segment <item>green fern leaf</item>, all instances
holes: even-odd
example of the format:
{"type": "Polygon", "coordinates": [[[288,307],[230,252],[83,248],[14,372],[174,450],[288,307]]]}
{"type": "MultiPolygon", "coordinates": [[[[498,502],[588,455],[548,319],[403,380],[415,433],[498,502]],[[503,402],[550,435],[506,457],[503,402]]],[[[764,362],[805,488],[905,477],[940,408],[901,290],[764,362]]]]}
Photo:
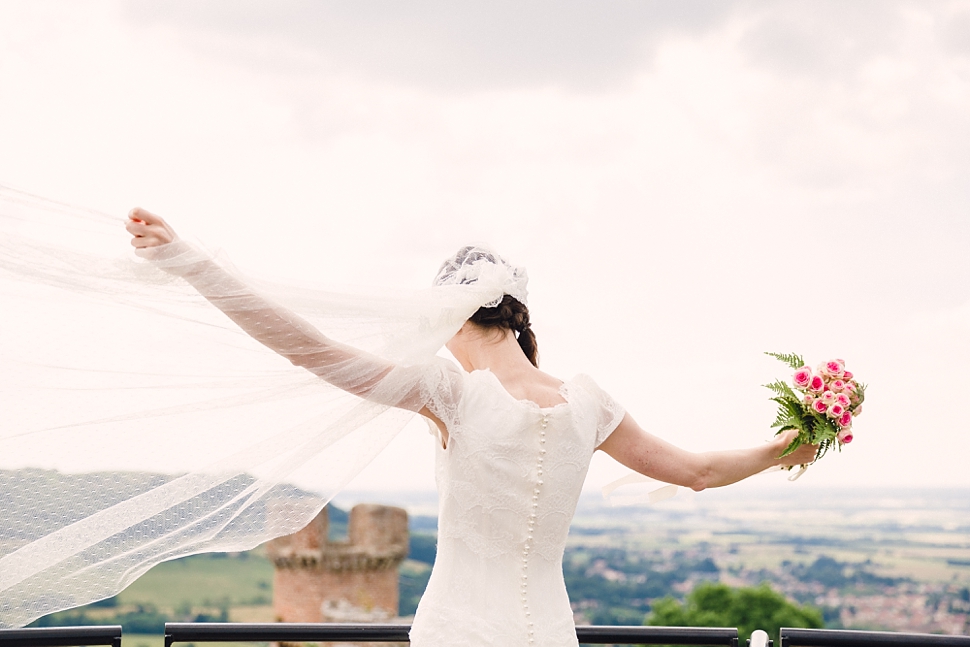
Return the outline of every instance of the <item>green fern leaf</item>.
{"type": "Polygon", "coordinates": [[[804,413],[801,405],[798,401],[782,396],[778,396],[770,399],[779,405],[775,420],[770,428],[779,428],[779,433],[788,429],[797,429],[800,433],[804,432],[805,428],[803,417],[804,413]]]}
{"type": "Polygon", "coordinates": [[[772,391],[778,396],[788,398],[797,402],[801,402],[801,398],[785,381],[777,380],[769,384],[763,385],[767,388],[772,391]]]}
{"type": "Polygon", "coordinates": [[[783,428],[789,427],[795,423],[789,412],[783,407],[779,407],[775,421],[771,424],[771,428],[783,428]]]}
{"type": "Polygon", "coordinates": [[[792,353],[790,354],[785,354],[770,352],[765,352],[765,354],[775,358],[790,366],[793,369],[797,369],[805,366],[804,360],[800,355],[792,353]]]}

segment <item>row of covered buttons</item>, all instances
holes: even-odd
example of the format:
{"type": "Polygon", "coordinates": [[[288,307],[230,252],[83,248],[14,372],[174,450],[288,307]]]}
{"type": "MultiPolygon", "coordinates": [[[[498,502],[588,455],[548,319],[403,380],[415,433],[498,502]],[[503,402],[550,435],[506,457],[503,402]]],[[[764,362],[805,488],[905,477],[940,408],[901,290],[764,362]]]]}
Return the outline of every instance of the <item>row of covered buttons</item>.
{"type": "Polygon", "coordinates": [[[543,414],[539,423],[540,430],[539,439],[539,454],[537,458],[536,483],[533,491],[531,508],[528,520],[528,534],[523,549],[521,583],[522,603],[524,612],[527,619],[528,635],[528,641],[531,645],[535,642],[534,631],[534,624],[531,618],[528,596],[528,573],[529,557],[533,543],[539,496],[541,487],[543,483],[543,462],[546,451],[545,445],[546,441],[546,429],[549,422],[548,414],[543,414]]]}

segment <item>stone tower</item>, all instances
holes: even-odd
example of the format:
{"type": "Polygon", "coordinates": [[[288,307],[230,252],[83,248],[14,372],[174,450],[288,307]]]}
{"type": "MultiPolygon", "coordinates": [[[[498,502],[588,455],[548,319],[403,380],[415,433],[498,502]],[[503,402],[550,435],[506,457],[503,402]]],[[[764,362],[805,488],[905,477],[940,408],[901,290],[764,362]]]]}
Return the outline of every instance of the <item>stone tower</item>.
{"type": "Polygon", "coordinates": [[[307,526],[297,533],[269,541],[266,551],[275,566],[274,593],[274,612],[278,622],[385,622],[397,616],[399,599],[398,566],[408,553],[408,524],[406,512],[400,508],[360,503],[352,509],[349,516],[348,541],[332,542],[328,539],[328,516],[326,507],[307,526]]]}

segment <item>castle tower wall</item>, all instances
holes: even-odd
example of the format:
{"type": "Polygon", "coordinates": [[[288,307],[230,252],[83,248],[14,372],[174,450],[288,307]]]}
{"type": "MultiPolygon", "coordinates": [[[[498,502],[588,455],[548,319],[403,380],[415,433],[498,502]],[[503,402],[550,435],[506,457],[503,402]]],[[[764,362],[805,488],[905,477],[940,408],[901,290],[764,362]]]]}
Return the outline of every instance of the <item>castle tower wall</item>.
{"type": "Polygon", "coordinates": [[[323,569],[287,569],[277,569],[274,582],[274,610],[277,620],[283,622],[385,622],[397,616],[399,599],[398,572],[396,568],[379,571],[330,571],[323,569]]]}
{"type": "Polygon", "coordinates": [[[268,555],[275,565],[274,610],[277,620],[284,622],[384,622],[397,616],[399,599],[398,568],[408,552],[407,514],[403,509],[362,503],[351,510],[348,530],[349,542],[332,542],[328,540],[328,519],[326,508],[305,528],[294,534],[273,540],[267,544],[268,555]]]}

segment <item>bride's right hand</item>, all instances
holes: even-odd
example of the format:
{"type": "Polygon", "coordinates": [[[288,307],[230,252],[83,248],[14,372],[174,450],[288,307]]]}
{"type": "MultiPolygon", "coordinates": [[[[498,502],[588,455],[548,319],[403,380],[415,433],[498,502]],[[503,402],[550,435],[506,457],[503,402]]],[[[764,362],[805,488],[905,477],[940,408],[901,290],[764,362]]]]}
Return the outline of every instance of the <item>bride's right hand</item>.
{"type": "Polygon", "coordinates": [[[129,220],[126,224],[126,229],[133,237],[131,241],[132,246],[140,250],[167,244],[178,240],[178,236],[171,227],[162,218],[143,209],[136,207],[131,210],[128,215],[129,220]]]}
{"type": "MultiPolygon", "coordinates": [[[[782,458],[776,459],[778,465],[786,467],[792,467],[811,464],[815,461],[819,446],[802,444],[792,453],[782,458]]],[[[795,439],[798,434],[797,430],[792,429],[778,435],[773,439],[775,456],[780,456],[784,451],[795,439]]]]}

